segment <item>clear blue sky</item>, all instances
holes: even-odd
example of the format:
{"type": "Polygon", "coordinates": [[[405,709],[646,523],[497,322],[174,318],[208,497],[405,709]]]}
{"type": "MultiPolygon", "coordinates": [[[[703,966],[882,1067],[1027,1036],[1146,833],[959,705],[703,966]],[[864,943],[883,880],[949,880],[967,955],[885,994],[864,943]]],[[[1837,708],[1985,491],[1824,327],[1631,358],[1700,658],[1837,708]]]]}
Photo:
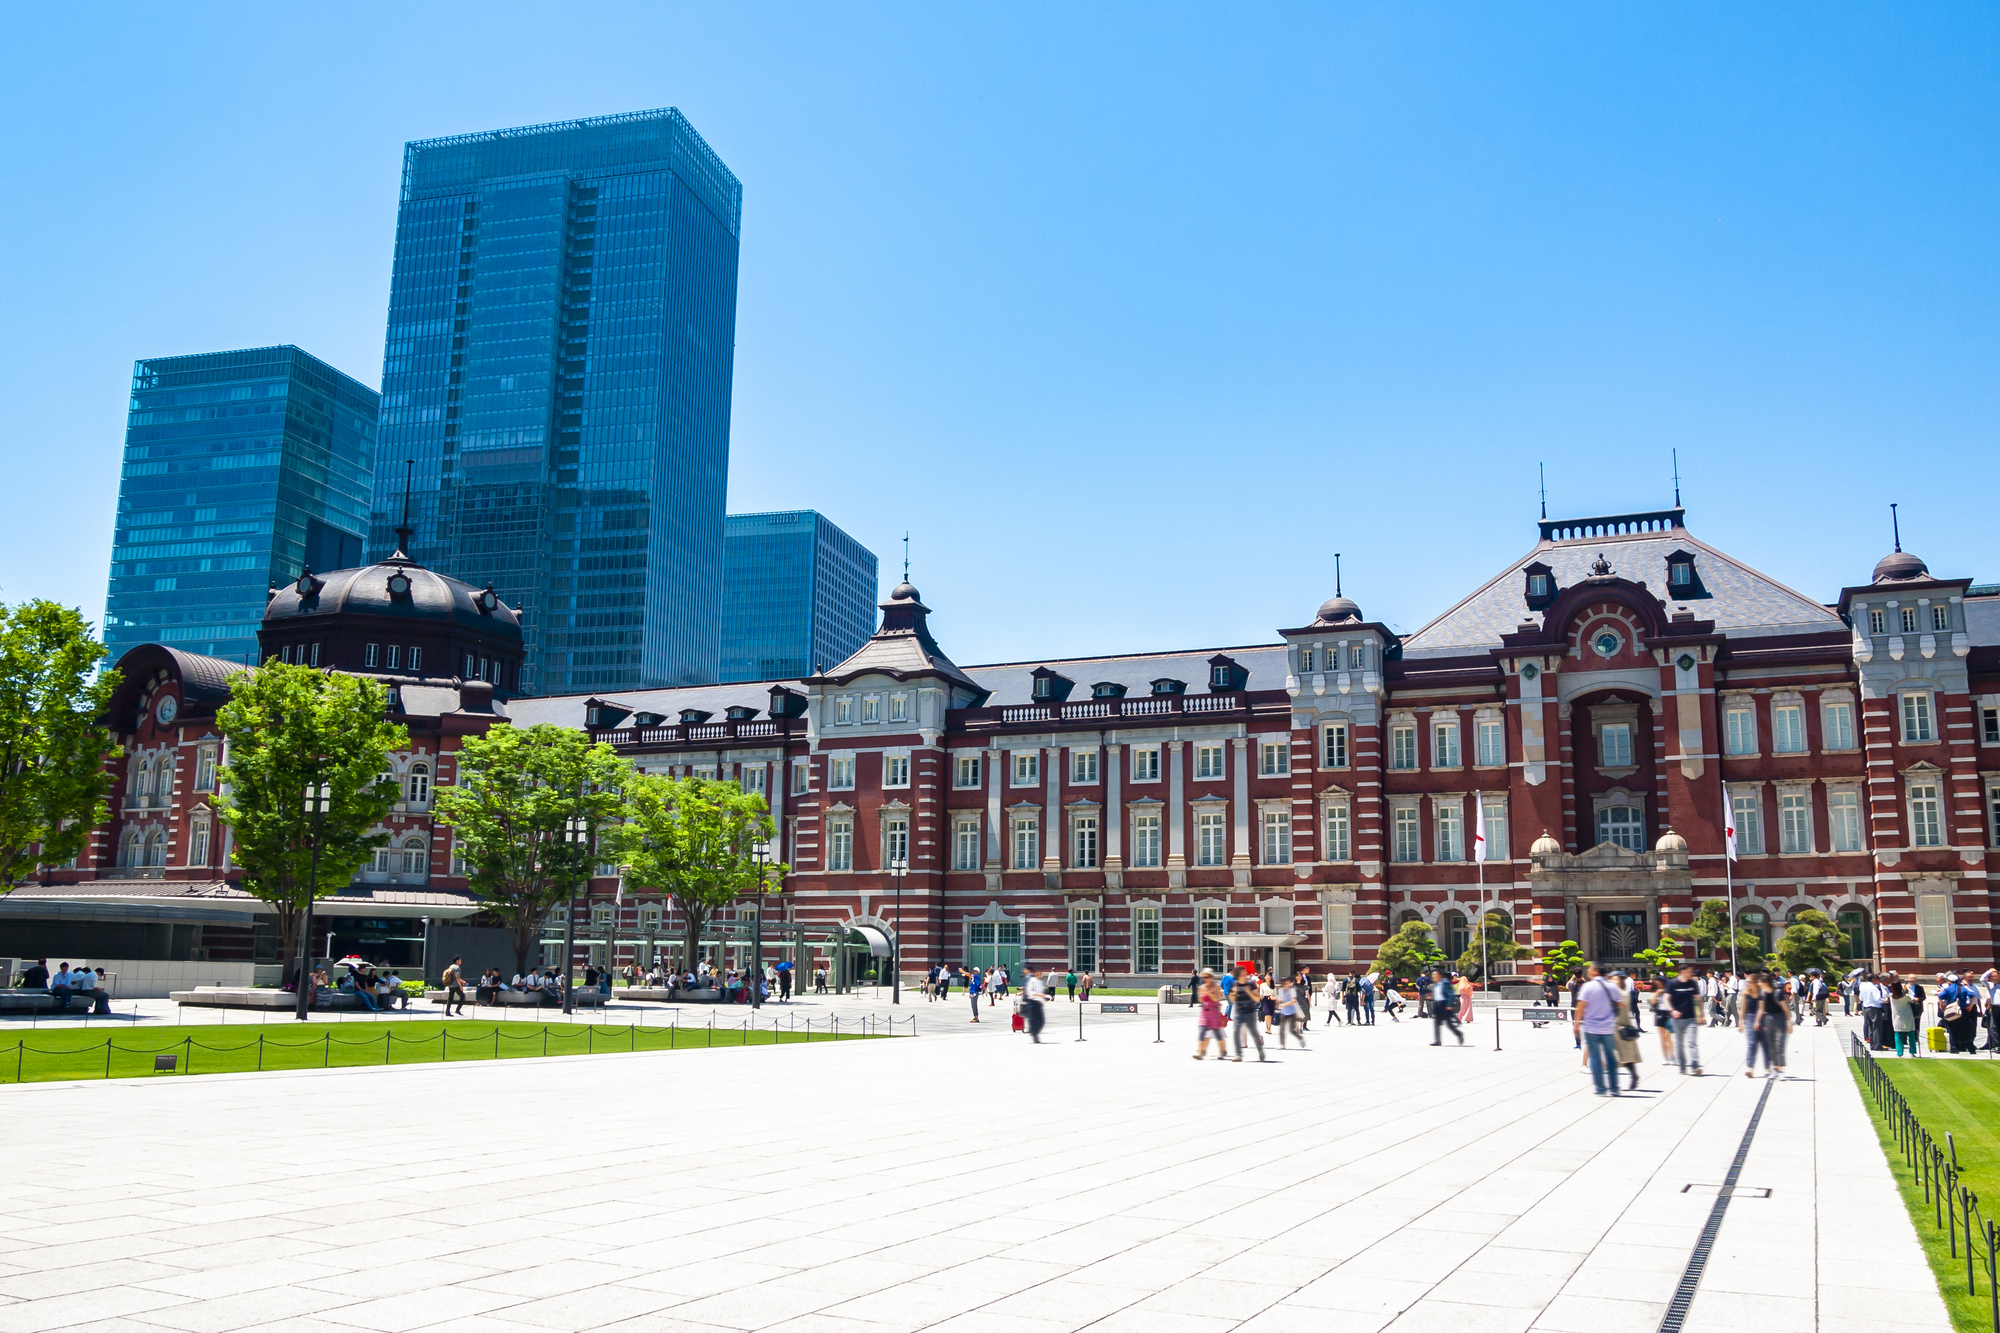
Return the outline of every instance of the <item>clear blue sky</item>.
{"type": "Polygon", "coordinates": [[[893,584],[904,530],[945,648],[963,662],[1264,641],[1332,595],[1334,550],[1364,611],[1409,632],[1533,544],[1538,460],[1558,517],[1665,505],[1677,446],[1692,530],[1812,596],[1829,600],[1888,550],[1887,502],[1901,501],[1906,543],[1941,573],[2000,579],[1991,518],[2000,468],[2000,10],[1988,5],[579,5],[13,7],[0,65],[1,421],[9,503],[0,530],[0,599],[53,596],[101,616],[130,364],[138,357],[290,342],[377,384],[403,141],[670,104],[681,108],[745,183],[730,506],[819,508],[878,552],[893,584]]]}

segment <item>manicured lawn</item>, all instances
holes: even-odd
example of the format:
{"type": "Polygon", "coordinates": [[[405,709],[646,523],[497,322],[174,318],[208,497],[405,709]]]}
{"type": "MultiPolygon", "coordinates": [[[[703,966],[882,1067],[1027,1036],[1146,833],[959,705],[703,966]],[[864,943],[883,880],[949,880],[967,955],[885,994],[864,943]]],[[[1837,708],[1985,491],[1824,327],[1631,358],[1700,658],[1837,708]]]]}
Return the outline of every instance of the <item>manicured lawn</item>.
{"type": "Polygon", "coordinates": [[[581,1024],[415,1020],[396,1023],[252,1027],[138,1028],[109,1033],[103,1030],[29,1031],[9,1041],[0,1034],[0,1083],[115,1077],[171,1077],[194,1074],[495,1059],[874,1039],[853,1024],[837,1032],[824,1022],[815,1030],[772,1030],[738,1022],[675,1028],[581,1024]],[[158,1055],[177,1056],[175,1071],[154,1071],[158,1055]]]}
{"type": "MultiPolygon", "coordinates": [[[[1961,1182],[1983,1200],[2000,1201],[2000,1061],[1938,1058],[1885,1059],[1878,1055],[1876,1059],[1927,1131],[1942,1146],[1948,1132],[1956,1149],[1961,1182]]],[[[1957,1255],[1947,1234],[1936,1222],[1942,1210],[1925,1197],[1924,1189],[1897,1146],[1854,1060],[1849,1063],[1904,1201],[1958,1333],[1994,1333],[1992,1307],[1981,1243],[1974,1246],[1977,1295],[1968,1294],[1962,1220],[1959,1227],[1957,1255]]]]}

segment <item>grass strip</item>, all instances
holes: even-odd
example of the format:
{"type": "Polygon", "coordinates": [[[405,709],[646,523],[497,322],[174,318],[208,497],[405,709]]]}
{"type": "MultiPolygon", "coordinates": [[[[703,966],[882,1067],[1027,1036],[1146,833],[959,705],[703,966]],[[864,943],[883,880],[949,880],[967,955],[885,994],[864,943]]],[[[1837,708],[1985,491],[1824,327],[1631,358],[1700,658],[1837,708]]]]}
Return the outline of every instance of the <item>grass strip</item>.
{"type": "MultiPolygon", "coordinates": [[[[1990,1062],[1919,1058],[1882,1062],[1899,1092],[1929,1132],[1941,1141],[1948,1131],[1954,1138],[1962,1181],[1982,1199],[2000,1201],[2000,1066],[1990,1062]]],[[[1855,1060],[1849,1058],[1848,1065],[1957,1333],[1995,1333],[1983,1259],[1974,1257],[1979,1294],[1968,1294],[1962,1223],[1958,1239],[1960,1252],[1953,1255],[1951,1238],[1936,1224],[1936,1213],[1913,1169],[1904,1161],[1888,1123],[1868,1089],[1855,1060]]]]}
{"type": "Polygon", "coordinates": [[[360,1025],[273,1025],[270,1030],[237,1027],[131,1029],[107,1035],[99,1031],[38,1031],[0,1045],[0,1083],[139,1077],[157,1077],[312,1068],[349,1067],[716,1048],[879,1039],[859,1031],[775,1031],[735,1025],[669,1027],[414,1020],[367,1030],[360,1025]],[[173,1071],[156,1071],[154,1059],[162,1054],[176,1057],[173,1071]]]}

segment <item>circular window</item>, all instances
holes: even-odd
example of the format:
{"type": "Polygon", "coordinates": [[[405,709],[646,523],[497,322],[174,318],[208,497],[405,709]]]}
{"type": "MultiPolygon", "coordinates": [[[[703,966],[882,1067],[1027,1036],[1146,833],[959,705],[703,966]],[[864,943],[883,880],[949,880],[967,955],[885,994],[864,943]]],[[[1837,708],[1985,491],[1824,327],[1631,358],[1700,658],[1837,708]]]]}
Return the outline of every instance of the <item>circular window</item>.
{"type": "Polygon", "coordinates": [[[1536,678],[1539,673],[1538,668],[1532,664],[1527,664],[1522,667],[1521,672],[1523,679],[1531,681],[1536,678]]]}
{"type": "Polygon", "coordinates": [[[1621,649],[1623,642],[1621,636],[1609,629],[1598,633],[1592,640],[1592,646],[1599,656],[1606,658],[1614,657],[1621,649]]]}
{"type": "Polygon", "coordinates": [[[1696,661],[1691,654],[1683,653],[1676,660],[1676,664],[1681,671],[1691,671],[1695,669],[1696,661]]]}
{"type": "Polygon", "coordinates": [[[162,725],[170,724],[176,716],[178,707],[176,698],[170,695],[161,698],[158,702],[155,709],[155,716],[158,722],[162,725]]]}
{"type": "Polygon", "coordinates": [[[392,596],[400,597],[408,594],[411,587],[411,581],[403,574],[397,573],[388,580],[388,587],[392,596]]]}

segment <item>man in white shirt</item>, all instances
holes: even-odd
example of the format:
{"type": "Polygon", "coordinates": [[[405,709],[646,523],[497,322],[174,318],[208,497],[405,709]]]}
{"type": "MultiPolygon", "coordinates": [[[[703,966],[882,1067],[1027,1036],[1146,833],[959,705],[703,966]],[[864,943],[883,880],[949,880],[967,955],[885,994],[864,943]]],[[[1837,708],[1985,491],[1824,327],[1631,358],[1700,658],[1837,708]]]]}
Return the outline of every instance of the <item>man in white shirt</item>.
{"type": "Polygon", "coordinates": [[[376,986],[377,995],[389,1007],[400,1007],[407,1010],[408,997],[403,989],[400,977],[392,968],[380,974],[376,986]]]}
{"type": "Polygon", "coordinates": [[[1862,1011],[1864,1040],[1874,1050],[1887,1050],[1888,1046],[1882,1036],[1887,1027],[1889,992],[1873,973],[1862,977],[1858,990],[1862,1011]]]}
{"type": "Polygon", "coordinates": [[[1038,969],[1029,966],[1022,1003],[1023,1013],[1028,1031],[1036,1044],[1040,1043],[1040,1034],[1045,1020],[1044,1003],[1047,996],[1047,987],[1038,969]]]}

